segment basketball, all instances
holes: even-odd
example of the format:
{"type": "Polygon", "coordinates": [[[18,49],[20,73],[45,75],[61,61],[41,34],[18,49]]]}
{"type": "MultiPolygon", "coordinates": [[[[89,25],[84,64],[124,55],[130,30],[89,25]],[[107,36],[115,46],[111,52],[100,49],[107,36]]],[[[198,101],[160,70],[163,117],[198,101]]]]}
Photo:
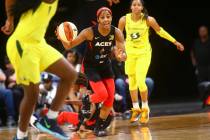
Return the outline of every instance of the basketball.
{"type": "Polygon", "coordinates": [[[75,39],[78,33],[77,27],[76,27],[74,23],[66,21],[62,23],[61,23],[58,27],[57,31],[59,36],[62,41],[67,42],[71,41],[71,40],[75,39]]]}

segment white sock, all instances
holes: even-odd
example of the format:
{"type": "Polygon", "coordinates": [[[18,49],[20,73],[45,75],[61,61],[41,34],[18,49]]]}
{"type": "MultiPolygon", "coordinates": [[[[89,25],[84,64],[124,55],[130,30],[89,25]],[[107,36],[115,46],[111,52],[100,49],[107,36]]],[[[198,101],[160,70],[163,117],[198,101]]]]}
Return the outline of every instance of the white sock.
{"type": "Polygon", "coordinates": [[[25,137],[29,136],[28,135],[28,130],[27,132],[26,130],[24,138],[25,137]]]}
{"type": "Polygon", "coordinates": [[[17,139],[24,139],[24,137],[27,137],[28,132],[27,131],[25,132],[21,131],[18,127],[17,132],[17,139]]]}
{"type": "Polygon", "coordinates": [[[56,119],[58,115],[58,111],[52,111],[50,108],[47,114],[47,117],[50,119],[56,119]]]}
{"type": "Polygon", "coordinates": [[[139,108],[139,104],[140,103],[136,102],[131,103],[133,104],[133,108],[135,109],[139,109],[140,107],[139,108]]]}
{"type": "Polygon", "coordinates": [[[148,102],[149,101],[144,101],[146,102],[142,101],[142,108],[144,108],[149,109],[148,102]]]}

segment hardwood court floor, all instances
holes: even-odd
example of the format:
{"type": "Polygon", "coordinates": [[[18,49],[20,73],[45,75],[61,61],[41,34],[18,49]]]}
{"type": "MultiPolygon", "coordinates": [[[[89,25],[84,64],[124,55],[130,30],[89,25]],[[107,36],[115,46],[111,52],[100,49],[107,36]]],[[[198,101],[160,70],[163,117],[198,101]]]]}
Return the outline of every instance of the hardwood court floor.
{"type": "MultiPolygon", "coordinates": [[[[150,118],[150,121],[148,125],[130,124],[128,120],[115,119],[111,126],[108,130],[110,136],[99,138],[95,137],[92,132],[80,133],[71,133],[67,128],[66,132],[70,134],[73,140],[78,140],[82,139],[86,140],[96,140],[94,139],[101,140],[210,140],[210,113],[206,112],[207,113],[198,113],[182,115],[174,115],[168,116],[154,117],[150,118]]],[[[0,131],[0,140],[11,140],[14,135],[16,130],[15,128],[11,129],[6,128],[2,128],[0,131]]],[[[40,134],[36,132],[32,127],[30,130],[30,136],[31,140],[57,140],[46,134],[40,134]]]]}

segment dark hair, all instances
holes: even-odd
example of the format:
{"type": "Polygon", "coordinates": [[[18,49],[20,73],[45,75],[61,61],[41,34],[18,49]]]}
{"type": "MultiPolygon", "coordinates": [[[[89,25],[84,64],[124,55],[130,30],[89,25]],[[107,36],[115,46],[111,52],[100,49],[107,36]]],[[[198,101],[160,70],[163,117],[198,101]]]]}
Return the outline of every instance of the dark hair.
{"type": "Polygon", "coordinates": [[[37,8],[38,8],[42,1],[43,0],[16,0],[15,4],[12,6],[10,10],[12,16],[13,15],[16,17],[18,17],[23,13],[31,9],[35,12],[37,8]]]}
{"type": "Polygon", "coordinates": [[[74,54],[75,56],[75,61],[73,65],[75,65],[79,63],[80,63],[80,55],[76,50],[71,49],[64,51],[64,53],[63,54],[66,59],[68,57],[66,56],[70,53],[74,54]]]}
{"type": "Polygon", "coordinates": [[[80,72],[78,72],[78,77],[75,83],[75,84],[80,85],[84,85],[82,86],[88,87],[88,80],[85,74],[80,72]]]}
{"type": "Polygon", "coordinates": [[[11,63],[8,57],[9,56],[5,56],[4,61],[5,64],[10,64],[11,63]]]}
{"type": "Polygon", "coordinates": [[[45,83],[51,82],[53,79],[53,75],[48,73],[45,73],[42,78],[42,81],[45,83]]]}
{"type": "MultiPolygon", "coordinates": [[[[142,18],[147,19],[149,15],[148,13],[148,10],[146,9],[144,0],[139,0],[141,3],[143,7],[142,13],[144,14],[144,17],[142,18]]],[[[131,3],[135,0],[131,0],[130,6],[131,5],[133,4],[131,3]]]]}
{"type": "Polygon", "coordinates": [[[208,26],[204,24],[200,24],[202,25],[199,25],[198,29],[200,29],[202,27],[206,28],[208,31],[208,26]]]}

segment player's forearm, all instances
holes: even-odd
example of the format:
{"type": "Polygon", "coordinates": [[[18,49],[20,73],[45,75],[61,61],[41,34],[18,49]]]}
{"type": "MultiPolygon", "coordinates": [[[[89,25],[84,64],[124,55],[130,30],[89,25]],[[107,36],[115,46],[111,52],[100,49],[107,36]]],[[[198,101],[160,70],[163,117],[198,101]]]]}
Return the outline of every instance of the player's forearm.
{"type": "Polygon", "coordinates": [[[118,42],[117,40],[116,44],[116,48],[122,52],[125,52],[125,47],[124,42],[118,42]]]}
{"type": "Polygon", "coordinates": [[[169,33],[162,28],[160,28],[160,30],[156,32],[158,35],[167,40],[173,43],[177,42],[176,41],[176,39],[172,37],[169,33]]]}
{"type": "Polygon", "coordinates": [[[6,11],[7,19],[12,20],[14,19],[14,16],[11,9],[13,8],[11,7],[15,4],[16,0],[6,0],[5,3],[5,9],[6,11]]]}

